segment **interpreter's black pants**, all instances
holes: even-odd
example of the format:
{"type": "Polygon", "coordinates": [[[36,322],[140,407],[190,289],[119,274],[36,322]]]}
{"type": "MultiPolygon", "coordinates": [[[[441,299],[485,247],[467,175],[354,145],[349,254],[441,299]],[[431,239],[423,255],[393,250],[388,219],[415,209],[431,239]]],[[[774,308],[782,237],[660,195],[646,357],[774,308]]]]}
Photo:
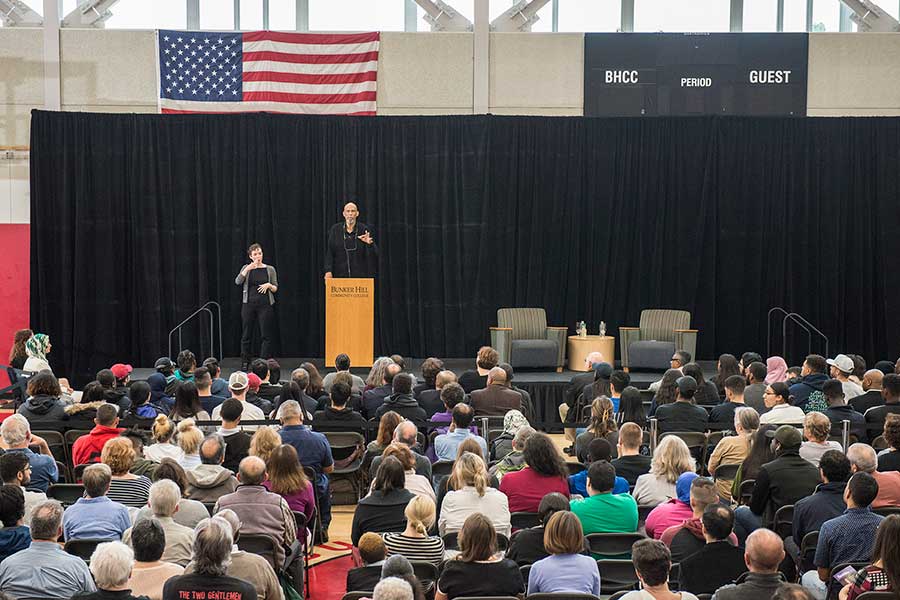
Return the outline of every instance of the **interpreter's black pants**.
{"type": "Polygon", "coordinates": [[[241,352],[242,360],[247,361],[252,359],[251,341],[255,322],[258,323],[261,336],[260,358],[271,358],[271,341],[274,336],[274,313],[273,306],[267,303],[244,303],[241,310],[242,324],[241,352]]]}

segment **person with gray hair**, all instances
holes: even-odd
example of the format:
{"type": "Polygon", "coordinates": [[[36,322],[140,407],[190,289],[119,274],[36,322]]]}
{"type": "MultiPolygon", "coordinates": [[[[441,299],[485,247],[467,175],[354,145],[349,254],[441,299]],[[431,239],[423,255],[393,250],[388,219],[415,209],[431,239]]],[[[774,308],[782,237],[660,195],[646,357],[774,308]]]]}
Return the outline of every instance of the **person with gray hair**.
{"type": "Polygon", "coordinates": [[[115,541],[102,543],[97,546],[91,556],[90,563],[90,571],[93,575],[98,590],[74,595],[72,599],[85,600],[147,600],[146,596],[134,596],[129,586],[130,578],[134,562],[134,555],[131,549],[123,543],[115,541]]]}
{"type": "Polygon", "coordinates": [[[178,565],[161,560],[166,544],[166,536],[162,526],[158,520],[150,518],[146,518],[137,521],[131,531],[131,540],[134,551],[135,561],[128,584],[133,594],[146,596],[153,600],[161,600],[163,587],[166,581],[171,578],[183,574],[184,568],[178,565]]]}
{"type": "Polygon", "coordinates": [[[383,579],[376,585],[372,596],[372,600],[413,600],[414,596],[412,586],[406,581],[398,577],[388,577],[383,579]]]}
{"type": "Polygon", "coordinates": [[[877,470],[877,456],[875,451],[870,445],[863,443],[854,443],[847,449],[847,457],[851,464],[851,473],[864,472],[872,476],[878,484],[878,493],[871,505],[872,509],[884,507],[893,507],[900,506],[900,471],[886,471],[882,472],[877,470]]]}
{"type": "Polygon", "coordinates": [[[275,546],[275,564],[281,565],[284,561],[286,548],[290,548],[296,538],[296,522],[289,506],[282,496],[268,491],[262,484],[268,477],[265,461],[255,456],[249,456],[241,461],[239,468],[239,485],[235,492],[222,496],[216,504],[214,513],[227,508],[235,512],[243,524],[242,530],[247,534],[270,536],[275,546]]]}
{"type": "MultiPolygon", "coordinates": [[[[417,451],[418,447],[418,428],[412,421],[404,420],[397,425],[393,433],[393,442],[402,444],[406,446],[413,452],[415,460],[415,473],[431,480],[432,476],[432,469],[431,462],[428,458],[417,451]]],[[[369,472],[370,480],[374,480],[375,476],[383,458],[380,455],[373,458],[369,472]]]]}
{"type": "MultiPolygon", "coordinates": [[[[283,600],[283,594],[280,584],[272,567],[268,560],[259,555],[246,552],[239,549],[237,545],[242,524],[239,517],[233,510],[227,509],[217,512],[215,517],[227,521],[231,528],[232,534],[232,544],[231,561],[226,570],[227,576],[250,582],[257,591],[259,600],[283,600]]],[[[195,572],[194,562],[190,562],[186,567],[183,573],[188,574],[195,572]]]]}
{"type": "Polygon", "coordinates": [[[500,460],[490,468],[489,473],[500,481],[505,474],[522,470],[526,465],[524,454],[524,450],[526,442],[532,435],[536,433],[535,429],[526,424],[519,427],[512,439],[512,451],[507,454],[500,460]]]}
{"type": "Polygon", "coordinates": [[[187,487],[186,492],[189,498],[203,502],[215,502],[222,496],[233,492],[237,488],[238,482],[233,472],[222,466],[225,453],[225,440],[218,432],[207,436],[201,444],[199,452],[201,464],[186,472],[187,487]]]}
{"type": "Polygon", "coordinates": [[[79,499],[65,510],[63,519],[64,539],[101,539],[120,540],[123,534],[131,525],[131,519],[127,508],[118,502],[114,502],[107,496],[112,476],[111,467],[102,463],[95,463],[85,468],[82,479],[85,490],[85,496],[79,499]]]}
{"type": "Polygon", "coordinates": [[[96,586],[85,562],[79,557],[66,553],[57,541],[62,534],[63,508],[57,500],[49,500],[34,506],[31,519],[31,546],[12,555],[0,562],[0,590],[17,599],[39,598],[43,600],[69,599],[73,594],[96,591],[96,586]]]}
{"type": "Polygon", "coordinates": [[[4,420],[0,426],[0,438],[2,438],[2,449],[6,452],[19,452],[27,456],[31,469],[31,480],[30,487],[46,493],[50,484],[57,482],[59,473],[55,460],[46,441],[42,438],[33,434],[27,419],[20,414],[13,414],[4,420]],[[34,453],[29,447],[35,445],[39,447],[39,454],[34,453]]]}
{"type": "Polygon", "coordinates": [[[201,520],[195,529],[195,538],[193,546],[193,572],[171,578],[164,584],[162,596],[163,600],[181,600],[185,598],[205,597],[210,598],[229,598],[229,600],[257,600],[257,591],[250,582],[226,575],[231,561],[233,541],[231,526],[226,520],[218,517],[201,520]]]}
{"type": "MultiPolygon", "coordinates": [[[[173,563],[183,567],[191,561],[191,550],[194,538],[194,530],[174,522],[173,515],[178,511],[178,504],[181,497],[180,489],[176,483],[167,479],[154,482],[150,489],[148,504],[153,514],[154,520],[158,521],[164,530],[165,538],[165,547],[161,558],[163,562],[173,563]]],[[[124,532],[122,541],[130,546],[136,547],[132,538],[133,532],[133,527],[124,532]]]]}

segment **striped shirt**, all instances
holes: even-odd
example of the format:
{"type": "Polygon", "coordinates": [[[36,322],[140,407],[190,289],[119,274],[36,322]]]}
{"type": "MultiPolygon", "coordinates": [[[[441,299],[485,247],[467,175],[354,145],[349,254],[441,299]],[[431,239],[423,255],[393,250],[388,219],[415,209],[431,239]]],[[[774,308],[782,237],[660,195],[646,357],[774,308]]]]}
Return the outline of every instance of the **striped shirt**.
{"type": "Polygon", "coordinates": [[[110,486],[107,496],[114,502],[118,502],[126,506],[141,508],[148,503],[149,493],[151,485],[150,479],[145,476],[138,476],[133,479],[125,479],[114,477],[111,479],[110,486]]]}
{"type": "Polygon", "coordinates": [[[406,536],[401,533],[382,533],[388,556],[399,554],[411,561],[429,562],[437,566],[441,563],[444,557],[444,541],[439,537],[434,536],[422,538],[417,538],[406,536]]]}

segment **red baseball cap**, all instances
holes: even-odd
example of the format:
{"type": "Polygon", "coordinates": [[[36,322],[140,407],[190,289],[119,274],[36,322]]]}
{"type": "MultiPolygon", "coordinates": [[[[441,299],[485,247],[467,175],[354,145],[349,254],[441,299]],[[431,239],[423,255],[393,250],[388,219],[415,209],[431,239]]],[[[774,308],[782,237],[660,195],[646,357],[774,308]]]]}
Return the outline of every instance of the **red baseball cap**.
{"type": "Polygon", "coordinates": [[[255,391],[258,390],[261,384],[261,379],[256,374],[251,372],[247,374],[248,382],[248,386],[250,389],[255,391]]]}
{"type": "Polygon", "coordinates": [[[117,380],[124,380],[133,370],[132,366],[128,364],[117,363],[113,365],[110,368],[117,380]]]}

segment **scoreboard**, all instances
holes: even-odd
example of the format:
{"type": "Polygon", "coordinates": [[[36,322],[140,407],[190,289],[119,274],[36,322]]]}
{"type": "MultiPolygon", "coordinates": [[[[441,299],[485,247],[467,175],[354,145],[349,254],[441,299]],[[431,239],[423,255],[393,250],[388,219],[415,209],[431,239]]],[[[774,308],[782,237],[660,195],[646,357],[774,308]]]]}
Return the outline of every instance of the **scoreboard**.
{"type": "Polygon", "coordinates": [[[725,115],[753,115],[806,116],[808,36],[802,33],[588,33],[584,37],[584,116],[725,115]]]}

